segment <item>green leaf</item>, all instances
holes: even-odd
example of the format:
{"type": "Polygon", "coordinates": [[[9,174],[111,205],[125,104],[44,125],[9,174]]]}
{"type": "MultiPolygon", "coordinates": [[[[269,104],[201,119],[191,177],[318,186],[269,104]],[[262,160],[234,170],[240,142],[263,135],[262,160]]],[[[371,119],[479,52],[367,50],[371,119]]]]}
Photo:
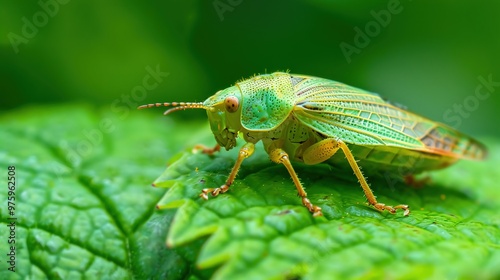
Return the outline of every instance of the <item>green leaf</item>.
{"type": "MultiPolygon", "coordinates": [[[[253,156],[245,160],[235,182],[227,192],[205,202],[198,196],[202,188],[217,187],[224,183],[236,159],[237,149],[210,156],[190,151],[195,144],[214,145],[214,141],[207,123],[178,122],[155,112],[139,112],[119,117],[108,108],[98,111],[82,105],[29,107],[0,115],[0,160],[4,174],[1,179],[0,201],[7,202],[7,166],[16,166],[16,273],[8,272],[5,254],[2,260],[0,279],[208,279],[272,279],[295,278],[313,279],[386,278],[494,278],[500,276],[500,195],[495,184],[499,181],[500,144],[494,139],[485,142],[490,148],[490,158],[483,162],[462,161],[448,169],[431,173],[432,183],[417,189],[392,180],[368,178],[379,200],[388,204],[408,203],[413,211],[409,217],[381,213],[366,205],[362,191],[351,172],[342,172],[328,165],[293,165],[307,189],[311,201],[323,208],[324,217],[315,218],[303,207],[285,168],[270,161],[260,144],[253,156]],[[153,181],[158,188],[149,187],[153,181]]],[[[0,232],[0,254],[9,253],[9,231],[0,232]]],[[[0,208],[3,229],[7,228],[10,215],[4,202],[0,208]]]]}
{"type": "Polygon", "coordinates": [[[295,278],[314,279],[393,278],[398,279],[415,278],[492,278],[500,275],[500,219],[499,215],[500,195],[494,184],[500,179],[496,166],[500,163],[500,146],[493,141],[487,141],[492,150],[490,160],[483,162],[460,162],[453,167],[430,174],[433,183],[419,189],[397,182],[393,188],[387,187],[395,182],[374,178],[370,180],[379,201],[389,204],[408,203],[413,210],[409,217],[380,212],[367,206],[361,189],[356,181],[347,179],[352,173],[334,175],[336,170],[327,165],[307,166],[295,163],[296,170],[307,189],[311,201],[324,209],[324,217],[313,218],[297,197],[295,188],[285,168],[270,162],[262,147],[252,157],[245,161],[237,179],[228,192],[206,201],[199,198],[200,189],[220,186],[224,183],[237,155],[237,149],[211,156],[186,152],[179,156],[154,183],[170,188],[159,204],[162,208],[179,208],[169,231],[167,242],[171,247],[185,247],[199,252],[195,260],[198,269],[216,268],[213,279],[270,279],[295,278]],[[194,241],[205,240],[202,247],[194,241]]]}
{"type": "MultiPolygon", "coordinates": [[[[151,181],[164,167],[168,158],[181,149],[186,141],[178,139],[175,130],[181,135],[187,135],[188,129],[174,123],[168,118],[155,117],[143,112],[131,114],[126,118],[118,118],[106,108],[101,113],[84,106],[49,106],[25,108],[5,114],[0,117],[0,161],[2,168],[0,200],[2,204],[0,211],[2,222],[0,234],[0,251],[3,257],[0,273],[0,279],[141,279],[158,277],[163,278],[179,279],[188,272],[189,264],[173,250],[167,249],[165,243],[166,233],[174,211],[156,211],[154,207],[165,191],[151,187],[151,181]],[[11,245],[7,243],[10,233],[6,228],[12,217],[17,218],[15,232],[16,260],[15,267],[16,273],[7,270],[6,257],[11,245]],[[13,217],[7,210],[7,166],[16,166],[15,212],[13,217]],[[169,135],[170,141],[165,141],[165,135],[169,135]]],[[[198,125],[190,124],[189,130],[198,125]]]]}

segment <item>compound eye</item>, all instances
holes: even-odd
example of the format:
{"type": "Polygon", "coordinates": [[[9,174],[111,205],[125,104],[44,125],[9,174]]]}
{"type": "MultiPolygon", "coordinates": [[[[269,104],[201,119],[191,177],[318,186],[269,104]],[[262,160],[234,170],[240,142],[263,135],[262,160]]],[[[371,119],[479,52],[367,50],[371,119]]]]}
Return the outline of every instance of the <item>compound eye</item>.
{"type": "Polygon", "coordinates": [[[225,107],[228,112],[232,113],[237,111],[239,107],[239,101],[237,97],[233,96],[228,96],[227,98],[226,96],[224,103],[225,103],[225,107]]]}

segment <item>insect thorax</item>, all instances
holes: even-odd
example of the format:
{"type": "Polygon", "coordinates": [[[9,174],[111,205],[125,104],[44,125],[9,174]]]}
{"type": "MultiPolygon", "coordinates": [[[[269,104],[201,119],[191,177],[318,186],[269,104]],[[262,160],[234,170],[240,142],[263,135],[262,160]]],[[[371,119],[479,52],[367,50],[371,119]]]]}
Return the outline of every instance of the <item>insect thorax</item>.
{"type": "Polygon", "coordinates": [[[269,151],[270,147],[279,147],[286,151],[292,160],[302,161],[302,155],[305,149],[324,138],[320,135],[301,123],[291,115],[280,125],[276,128],[268,131],[251,131],[244,129],[242,131],[245,141],[255,143],[261,140],[263,143],[266,150],[269,151]]]}

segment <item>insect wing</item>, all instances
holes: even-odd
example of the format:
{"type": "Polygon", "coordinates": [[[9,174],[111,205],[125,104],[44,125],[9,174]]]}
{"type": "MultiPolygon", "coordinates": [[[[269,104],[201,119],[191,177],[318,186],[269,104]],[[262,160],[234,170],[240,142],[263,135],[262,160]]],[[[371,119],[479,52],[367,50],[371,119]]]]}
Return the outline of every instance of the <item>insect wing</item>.
{"type": "Polygon", "coordinates": [[[486,155],[486,150],[479,142],[443,124],[437,123],[393,105],[383,100],[379,95],[337,82],[325,79],[303,76],[294,77],[296,81],[294,87],[296,95],[296,103],[294,109],[294,115],[300,122],[327,137],[337,137],[348,143],[360,145],[381,145],[397,147],[442,155],[457,158],[481,159],[486,155]]]}

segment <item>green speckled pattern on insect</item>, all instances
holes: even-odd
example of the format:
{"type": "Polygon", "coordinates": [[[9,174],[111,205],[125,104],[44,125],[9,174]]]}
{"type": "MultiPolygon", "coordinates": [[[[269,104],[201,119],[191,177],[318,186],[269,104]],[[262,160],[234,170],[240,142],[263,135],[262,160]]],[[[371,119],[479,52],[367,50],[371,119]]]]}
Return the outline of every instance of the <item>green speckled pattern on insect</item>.
{"type": "Polygon", "coordinates": [[[245,93],[241,101],[242,107],[241,122],[242,126],[248,130],[254,131],[259,130],[267,130],[275,128],[285,121],[289,116],[293,109],[295,101],[295,97],[293,93],[293,86],[289,74],[283,73],[273,73],[275,74],[257,76],[236,84],[240,89],[240,91],[245,93]]]}

